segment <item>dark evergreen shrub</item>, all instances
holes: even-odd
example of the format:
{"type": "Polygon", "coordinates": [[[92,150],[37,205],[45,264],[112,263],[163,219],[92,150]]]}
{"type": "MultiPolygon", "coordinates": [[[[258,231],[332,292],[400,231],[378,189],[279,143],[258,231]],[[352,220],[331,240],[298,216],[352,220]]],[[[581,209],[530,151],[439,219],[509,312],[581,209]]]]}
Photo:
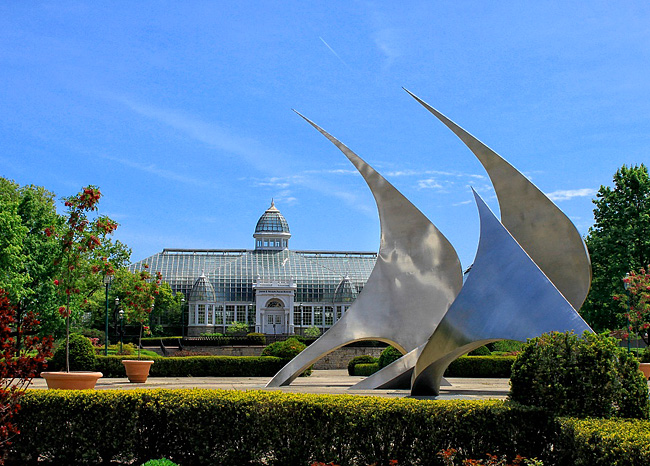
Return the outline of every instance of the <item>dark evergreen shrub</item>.
{"type": "Polygon", "coordinates": [[[490,348],[489,350],[487,346],[482,346],[480,347],[475,349],[468,353],[468,356],[490,356],[491,354],[490,348]]]}
{"type": "Polygon", "coordinates": [[[373,374],[381,369],[378,363],[363,363],[353,366],[353,375],[358,376],[368,376],[373,374]]]}
{"type": "Polygon", "coordinates": [[[266,343],[266,338],[265,334],[261,333],[254,332],[252,333],[248,333],[246,336],[247,338],[250,342],[250,344],[254,344],[265,345],[266,343]]]}
{"type": "Polygon", "coordinates": [[[511,374],[512,365],[515,359],[515,356],[464,356],[455,360],[449,365],[444,374],[445,377],[467,377],[490,378],[509,378],[511,374]]]}
{"type": "MultiPolygon", "coordinates": [[[[69,338],[69,362],[71,371],[94,371],[96,363],[95,351],[89,339],[82,335],[76,334],[71,334],[69,338]]],[[[48,365],[48,370],[66,370],[66,354],[65,339],[57,349],[48,365]]]]}
{"type": "Polygon", "coordinates": [[[619,417],[647,419],[649,414],[648,384],[638,368],[638,360],[616,344],[615,339],[586,332],[580,338],[572,332],[563,333],[553,332],[530,340],[516,359],[512,369],[510,399],[523,404],[541,407],[556,415],[583,417],[619,417]]]}
{"type": "Polygon", "coordinates": [[[383,350],[378,360],[378,363],[381,368],[385,367],[401,357],[402,353],[394,347],[390,346],[383,350]]]}
{"type": "MultiPolygon", "coordinates": [[[[377,363],[377,359],[369,355],[363,355],[361,356],[356,356],[350,360],[347,366],[348,374],[351,375],[355,375],[354,368],[357,364],[370,364],[377,363]]],[[[360,374],[355,374],[358,375],[360,374]]]]}

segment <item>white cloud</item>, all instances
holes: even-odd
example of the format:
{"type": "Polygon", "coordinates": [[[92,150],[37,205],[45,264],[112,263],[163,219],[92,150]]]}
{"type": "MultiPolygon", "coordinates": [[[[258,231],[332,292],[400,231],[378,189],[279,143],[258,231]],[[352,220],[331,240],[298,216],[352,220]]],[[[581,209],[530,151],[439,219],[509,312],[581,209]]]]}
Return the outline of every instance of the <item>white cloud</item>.
{"type": "Polygon", "coordinates": [[[418,180],[418,188],[421,189],[440,189],[443,187],[437,180],[433,178],[428,178],[430,179],[426,179],[418,180]]]}
{"type": "Polygon", "coordinates": [[[331,174],[352,175],[360,175],[358,171],[353,169],[325,169],[323,170],[305,170],[304,173],[313,174],[331,174]]]}
{"type": "Polygon", "coordinates": [[[203,121],[196,117],[182,112],[143,104],[121,97],[115,98],[137,113],[148,118],[158,121],[182,132],[194,140],[201,142],[213,148],[224,152],[228,155],[240,157],[261,170],[271,170],[276,167],[268,160],[274,160],[276,165],[279,160],[286,159],[286,156],[275,153],[253,138],[239,136],[215,123],[203,121]]]}
{"type": "Polygon", "coordinates": [[[100,154],[100,157],[123,165],[135,169],[142,171],[170,180],[205,187],[210,186],[207,182],[199,179],[182,175],[175,172],[157,167],[154,163],[140,163],[104,154],[100,154]]]}
{"type": "Polygon", "coordinates": [[[591,188],[582,188],[584,189],[564,190],[559,190],[546,194],[548,198],[556,202],[569,200],[576,197],[591,197],[596,194],[596,190],[591,188]]]}

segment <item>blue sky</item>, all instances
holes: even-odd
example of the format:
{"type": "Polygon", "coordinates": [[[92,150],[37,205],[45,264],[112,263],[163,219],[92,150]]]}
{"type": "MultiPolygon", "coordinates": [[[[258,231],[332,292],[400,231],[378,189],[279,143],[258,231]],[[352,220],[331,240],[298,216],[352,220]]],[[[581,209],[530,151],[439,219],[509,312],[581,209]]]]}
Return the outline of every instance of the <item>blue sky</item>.
{"type": "Polygon", "coordinates": [[[482,168],[460,141],[400,88],[408,88],[493,148],[549,195],[585,235],[593,221],[591,200],[600,185],[609,184],[618,166],[647,162],[650,137],[650,3],[643,1],[541,2],[430,1],[416,2],[371,2],[367,1],[287,2],[74,2],[2,2],[0,14],[0,175],[24,184],[42,185],[61,196],[74,194],[82,185],[97,184],[105,195],[99,210],[121,223],[116,236],[132,248],[134,262],[166,248],[252,248],[254,224],[273,199],[292,227],[291,249],[378,250],[379,224],[372,194],[341,153],[290,109],[298,110],[348,145],[402,191],[455,245],[464,267],[472,263],[479,235],[477,213],[469,187],[473,185],[496,211],[496,199],[482,168]]]}

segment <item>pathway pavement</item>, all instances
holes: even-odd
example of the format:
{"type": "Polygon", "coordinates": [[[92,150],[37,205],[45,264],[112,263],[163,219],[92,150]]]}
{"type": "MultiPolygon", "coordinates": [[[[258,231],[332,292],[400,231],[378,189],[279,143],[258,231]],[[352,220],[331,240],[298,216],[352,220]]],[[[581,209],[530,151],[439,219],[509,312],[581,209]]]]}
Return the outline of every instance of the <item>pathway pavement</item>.
{"type": "MultiPolygon", "coordinates": [[[[334,394],[349,394],[365,396],[375,396],[400,398],[409,396],[409,390],[348,390],[352,386],[363,378],[359,376],[349,376],[346,370],[314,370],[311,376],[298,378],[290,386],[277,388],[264,388],[270,377],[150,377],[145,384],[137,384],[131,383],[125,378],[103,378],[98,381],[95,389],[102,390],[125,390],[138,388],[151,389],[163,388],[170,389],[192,388],[238,390],[274,390],[293,393],[334,394]]],[[[435,399],[505,399],[509,389],[509,378],[449,378],[450,386],[441,386],[441,395],[435,399]]],[[[44,379],[36,378],[29,389],[47,389],[46,383],[44,379]]]]}

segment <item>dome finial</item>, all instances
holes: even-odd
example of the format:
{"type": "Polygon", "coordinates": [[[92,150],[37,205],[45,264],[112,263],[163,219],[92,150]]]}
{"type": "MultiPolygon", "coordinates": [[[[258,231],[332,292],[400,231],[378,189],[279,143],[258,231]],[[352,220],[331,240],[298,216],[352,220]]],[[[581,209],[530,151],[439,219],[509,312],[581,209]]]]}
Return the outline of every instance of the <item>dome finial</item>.
{"type": "Polygon", "coordinates": [[[279,211],[276,207],[274,203],[274,198],[272,198],[271,206],[267,209],[267,212],[279,212],[279,211]]]}

